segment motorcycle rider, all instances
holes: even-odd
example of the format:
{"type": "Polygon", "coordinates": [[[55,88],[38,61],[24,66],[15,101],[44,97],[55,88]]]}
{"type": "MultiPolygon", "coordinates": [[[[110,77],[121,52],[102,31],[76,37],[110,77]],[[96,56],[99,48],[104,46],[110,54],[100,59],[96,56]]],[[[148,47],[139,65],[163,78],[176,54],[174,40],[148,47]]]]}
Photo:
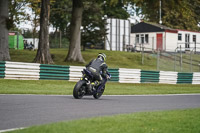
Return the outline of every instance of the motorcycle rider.
{"type": "MultiPolygon", "coordinates": [[[[86,65],[86,69],[91,72],[94,77],[95,81],[96,82],[92,83],[93,86],[97,86],[101,84],[102,82],[103,84],[103,80],[107,78],[108,79],[109,77],[107,68],[108,68],[105,62],[106,60],[106,55],[103,53],[99,53],[97,58],[90,61],[89,64],[86,65]]],[[[92,91],[93,87],[92,89],[92,86],[89,86],[89,90],[92,91]]]]}

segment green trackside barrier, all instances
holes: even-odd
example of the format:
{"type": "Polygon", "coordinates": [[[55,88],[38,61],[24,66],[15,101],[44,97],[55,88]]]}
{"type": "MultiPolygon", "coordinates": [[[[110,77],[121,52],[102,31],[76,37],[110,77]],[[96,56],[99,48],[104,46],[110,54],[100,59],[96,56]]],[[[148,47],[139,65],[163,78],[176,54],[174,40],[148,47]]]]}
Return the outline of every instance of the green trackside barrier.
{"type": "MultiPolygon", "coordinates": [[[[55,65],[41,64],[40,65],[40,73],[39,71],[40,77],[40,81],[41,79],[44,80],[68,80],[70,79],[69,74],[70,76],[70,66],[55,65]]],[[[140,73],[141,74],[140,81],[142,83],[159,83],[160,71],[153,71],[141,70],[140,73]]],[[[193,81],[193,73],[177,73],[177,84],[191,84],[193,81]]],[[[112,76],[110,81],[119,82],[119,69],[114,69],[110,68],[112,69],[108,69],[109,72],[112,76]]],[[[5,78],[6,62],[7,61],[0,61],[0,78],[5,78]]]]}
{"type": "Polygon", "coordinates": [[[69,66],[55,65],[41,64],[40,67],[40,79],[45,79],[60,80],[69,80],[69,66]]]}
{"type": "Polygon", "coordinates": [[[120,82],[119,81],[119,69],[108,69],[108,71],[111,75],[111,77],[110,81],[120,82]]]}
{"type": "Polygon", "coordinates": [[[40,73],[56,73],[65,74],[69,74],[69,71],[60,71],[59,69],[59,71],[48,69],[50,70],[42,70],[44,69],[40,70],[40,73]]]}
{"type": "Polygon", "coordinates": [[[177,84],[183,84],[188,83],[192,84],[193,74],[194,73],[178,73],[177,84]]]}
{"type": "Polygon", "coordinates": [[[0,61],[0,66],[4,66],[5,67],[6,62],[4,61],[0,61]]]}
{"type": "Polygon", "coordinates": [[[159,82],[159,78],[160,74],[159,73],[161,72],[157,71],[149,71],[141,70],[141,78],[140,82],[143,83],[149,83],[153,82],[154,83],[158,83],[159,82]]]}
{"type": "Polygon", "coordinates": [[[40,65],[40,69],[43,70],[57,70],[60,71],[58,70],[63,71],[69,71],[69,66],[55,65],[41,64],[40,65]]]}
{"type": "Polygon", "coordinates": [[[60,77],[64,77],[68,76],[68,74],[64,74],[56,73],[40,73],[40,76],[47,76],[60,77]]]}
{"type": "Polygon", "coordinates": [[[40,80],[69,80],[69,77],[54,77],[44,76],[40,76],[40,80]]]}
{"type": "Polygon", "coordinates": [[[0,78],[4,78],[5,76],[5,61],[0,61],[0,78]]]}

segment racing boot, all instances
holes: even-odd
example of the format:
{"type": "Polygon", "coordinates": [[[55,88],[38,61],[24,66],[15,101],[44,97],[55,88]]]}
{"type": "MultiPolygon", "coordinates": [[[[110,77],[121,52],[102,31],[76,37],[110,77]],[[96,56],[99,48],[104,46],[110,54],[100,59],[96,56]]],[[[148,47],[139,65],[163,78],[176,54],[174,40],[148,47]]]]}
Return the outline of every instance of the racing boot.
{"type": "Polygon", "coordinates": [[[92,86],[91,90],[94,91],[96,90],[95,87],[96,89],[95,82],[92,82],[91,85],[92,86]]]}
{"type": "Polygon", "coordinates": [[[98,88],[98,86],[101,85],[101,81],[96,80],[94,83],[94,85],[93,90],[99,89],[98,88]]]}
{"type": "Polygon", "coordinates": [[[96,87],[100,85],[101,85],[101,81],[95,81],[95,85],[96,87]]]}

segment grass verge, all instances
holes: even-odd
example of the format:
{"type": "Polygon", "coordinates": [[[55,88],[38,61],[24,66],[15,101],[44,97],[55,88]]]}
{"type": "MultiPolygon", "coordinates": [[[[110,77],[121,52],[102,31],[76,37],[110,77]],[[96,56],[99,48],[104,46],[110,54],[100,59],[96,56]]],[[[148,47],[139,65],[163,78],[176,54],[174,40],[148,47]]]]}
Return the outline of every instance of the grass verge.
{"type": "Polygon", "coordinates": [[[62,122],[44,125],[39,126],[35,126],[30,128],[25,129],[12,132],[13,133],[87,133],[142,133],[195,133],[199,133],[200,131],[200,109],[188,109],[184,110],[167,111],[151,112],[147,112],[128,114],[109,116],[105,117],[101,117],[86,119],[72,121],[62,122]]]}
{"type": "MultiPolygon", "coordinates": [[[[142,64],[142,57],[141,53],[128,52],[114,51],[99,50],[93,49],[85,49],[87,50],[81,52],[86,63],[85,64],[74,62],[64,62],[65,57],[66,58],[68,51],[68,49],[64,48],[53,48],[55,49],[50,49],[50,51],[53,56],[53,58],[54,64],[61,65],[68,65],[83,66],[87,64],[92,59],[96,58],[99,52],[100,53],[105,53],[107,56],[107,61],[106,61],[110,69],[111,68],[130,68],[146,70],[156,70],[157,66],[156,62],[157,62],[156,54],[152,54],[146,53],[144,55],[144,64],[142,64]]],[[[10,49],[11,62],[12,61],[19,62],[33,62],[34,59],[36,55],[36,51],[22,50],[18,50],[10,49]]],[[[174,71],[174,59],[170,60],[167,58],[160,57],[162,58],[158,59],[160,60],[159,67],[160,70],[167,71],[174,71]],[[167,66],[166,64],[167,61],[167,66]]],[[[190,54],[183,54],[183,62],[189,62],[189,64],[183,63],[182,66],[182,72],[189,72],[191,71],[190,60],[190,54]]],[[[193,64],[196,64],[196,66],[193,66],[192,70],[197,72],[199,71],[198,62],[200,55],[196,54],[195,54],[191,56],[193,57],[192,58],[197,61],[193,61],[193,64]]],[[[180,71],[181,70],[180,66],[179,59],[177,56],[176,67],[176,71],[180,71]]],[[[176,55],[178,56],[179,54],[176,55]]]]}
{"type": "MultiPolygon", "coordinates": [[[[82,51],[82,53],[83,57],[86,62],[85,64],[74,62],[64,62],[65,57],[66,58],[68,51],[68,49],[61,48],[63,49],[50,49],[52,55],[54,55],[54,56],[53,60],[56,65],[68,65],[83,66],[87,64],[91,60],[97,57],[98,53],[104,53],[107,55],[107,59],[106,63],[108,64],[109,68],[134,68],[148,70],[155,70],[156,68],[156,58],[154,57],[145,56],[145,65],[142,65],[141,60],[141,54],[139,53],[128,52],[112,51],[101,50],[89,49],[85,50],[87,51],[82,51]]],[[[18,50],[10,49],[11,61],[20,62],[33,62],[34,59],[36,55],[36,51],[22,50],[18,50]]]]}
{"type": "MultiPolygon", "coordinates": [[[[72,95],[73,89],[76,83],[77,82],[72,82],[61,80],[38,80],[34,81],[30,80],[23,81],[25,80],[16,80],[0,79],[0,94],[45,94],[50,95],[48,94],[63,95],[72,95]]],[[[175,85],[163,84],[123,84],[111,82],[106,83],[106,89],[104,95],[130,95],[151,94],[177,94],[196,93],[200,93],[200,85],[182,84],[175,85]]]]}

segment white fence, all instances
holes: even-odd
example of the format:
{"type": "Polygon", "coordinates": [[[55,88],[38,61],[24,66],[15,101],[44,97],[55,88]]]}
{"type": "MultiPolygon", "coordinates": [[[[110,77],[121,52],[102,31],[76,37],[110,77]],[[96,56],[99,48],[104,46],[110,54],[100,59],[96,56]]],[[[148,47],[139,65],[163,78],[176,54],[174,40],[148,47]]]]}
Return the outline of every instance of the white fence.
{"type": "MultiPolygon", "coordinates": [[[[13,62],[0,62],[0,78],[9,79],[33,80],[47,79],[50,80],[50,79],[55,80],[61,80],[78,81],[82,77],[82,73],[80,72],[86,67],[80,66],[70,66],[50,65],[33,63],[13,62]]],[[[120,69],[111,69],[107,70],[111,73],[112,76],[111,81],[113,81],[121,83],[155,83],[174,84],[200,84],[200,72],[188,73],[173,72],[167,71],[151,71],[136,69],[118,68],[120,69]]]]}
{"type": "Polygon", "coordinates": [[[5,67],[5,79],[23,79],[34,80],[38,80],[40,77],[40,73],[39,75],[40,69],[40,64],[35,63],[31,63],[15,62],[6,62],[5,67]]]}

